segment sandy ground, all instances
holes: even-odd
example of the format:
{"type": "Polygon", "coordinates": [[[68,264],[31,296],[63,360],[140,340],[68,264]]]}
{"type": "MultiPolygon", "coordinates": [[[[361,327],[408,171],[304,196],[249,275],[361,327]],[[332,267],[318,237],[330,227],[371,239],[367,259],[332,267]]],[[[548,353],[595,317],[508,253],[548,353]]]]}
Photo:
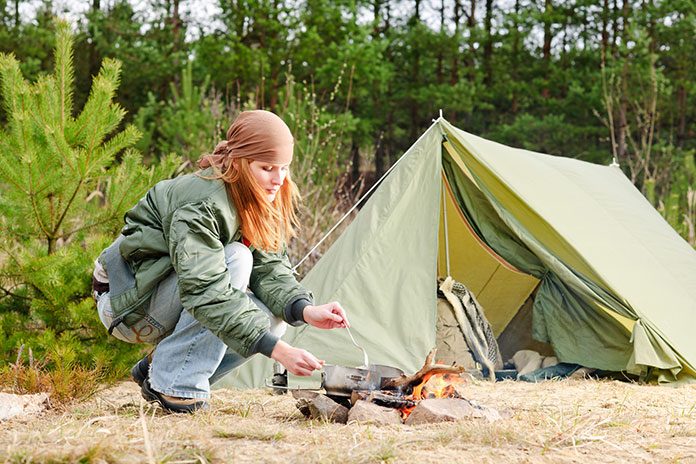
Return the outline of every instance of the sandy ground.
{"type": "Polygon", "coordinates": [[[136,384],[127,382],[105,389],[86,401],[47,411],[39,415],[0,422],[0,462],[94,462],[203,463],[207,462],[330,463],[416,462],[422,463],[473,462],[481,463],[524,462],[561,463],[696,462],[696,385],[677,388],[638,385],[613,381],[564,380],[535,384],[507,381],[494,384],[476,382],[466,387],[470,398],[501,411],[507,418],[491,424],[482,420],[418,426],[380,426],[361,424],[341,425],[305,419],[295,408],[295,400],[289,395],[274,396],[263,390],[216,390],[210,410],[192,415],[168,415],[141,400],[136,384]]]}

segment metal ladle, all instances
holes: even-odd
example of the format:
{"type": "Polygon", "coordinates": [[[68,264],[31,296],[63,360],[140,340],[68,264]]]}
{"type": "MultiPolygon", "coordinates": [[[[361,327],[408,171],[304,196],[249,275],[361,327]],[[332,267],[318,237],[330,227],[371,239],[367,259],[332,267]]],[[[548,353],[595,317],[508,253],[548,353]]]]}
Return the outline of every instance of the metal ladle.
{"type": "Polygon", "coordinates": [[[366,351],[362,346],[357,343],[352,334],[349,327],[346,327],[346,331],[347,330],[353,344],[357,347],[361,349],[363,353],[363,358],[364,366],[360,366],[360,368],[364,368],[367,369],[369,365],[369,363],[368,356],[366,351]]]}

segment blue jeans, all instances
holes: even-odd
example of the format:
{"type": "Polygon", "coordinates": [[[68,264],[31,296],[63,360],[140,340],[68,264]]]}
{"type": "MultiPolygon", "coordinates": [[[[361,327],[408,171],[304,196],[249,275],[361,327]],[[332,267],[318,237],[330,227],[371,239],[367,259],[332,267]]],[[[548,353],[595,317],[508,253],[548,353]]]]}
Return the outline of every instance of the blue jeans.
{"type": "MultiPolygon", "coordinates": [[[[122,324],[118,325],[112,333],[116,338],[131,343],[152,343],[157,344],[150,367],[149,384],[158,392],[177,397],[207,399],[210,395],[210,386],[232,370],[248,360],[230,349],[216,336],[197,321],[189,312],[184,310],[180,300],[176,274],[172,273],[159,284],[151,300],[148,316],[129,328],[122,324]]],[[[239,289],[247,289],[253,264],[252,252],[241,243],[235,242],[225,247],[225,259],[232,287],[239,289]]],[[[269,316],[272,334],[280,337],[288,326],[280,319],[274,316],[267,307],[249,291],[248,296],[269,316]]],[[[99,296],[97,303],[98,314],[103,324],[108,328],[113,320],[108,292],[99,296]]]]}

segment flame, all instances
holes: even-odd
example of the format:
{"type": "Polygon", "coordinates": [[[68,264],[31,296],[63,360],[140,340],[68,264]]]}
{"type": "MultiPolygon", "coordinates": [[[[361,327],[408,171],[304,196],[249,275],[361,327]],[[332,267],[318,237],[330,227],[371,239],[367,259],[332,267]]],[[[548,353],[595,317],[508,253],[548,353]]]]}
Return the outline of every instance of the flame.
{"type": "MultiPolygon", "coordinates": [[[[462,386],[466,384],[466,380],[459,375],[450,373],[439,374],[435,373],[426,375],[421,383],[413,387],[412,393],[404,397],[417,403],[423,399],[440,398],[462,398],[460,391],[462,386]]],[[[415,407],[415,406],[401,408],[400,410],[404,419],[408,417],[415,407]]]]}

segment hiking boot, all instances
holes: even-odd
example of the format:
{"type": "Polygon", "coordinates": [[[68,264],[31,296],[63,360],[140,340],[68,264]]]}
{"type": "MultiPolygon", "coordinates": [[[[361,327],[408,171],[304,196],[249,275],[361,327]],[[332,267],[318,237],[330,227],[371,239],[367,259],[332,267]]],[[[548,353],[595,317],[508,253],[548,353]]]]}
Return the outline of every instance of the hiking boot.
{"type": "Polygon", "coordinates": [[[151,355],[147,355],[132,367],[131,372],[132,379],[142,388],[144,382],[149,376],[149,368],[151,359],[151,355]]]}
{"type": "Polygon", "coordinates": [[[141,386],[141,392],[142,396],[146,401],[158,403],[165,411],[173,413],[192,413],[198,410],[204,410],[208,409],[208,403],[205,399],[191,398],[183,398],[175,397],[163,394],[153,389],[150,384],[149,379],[145,379],[141,386]]]}

